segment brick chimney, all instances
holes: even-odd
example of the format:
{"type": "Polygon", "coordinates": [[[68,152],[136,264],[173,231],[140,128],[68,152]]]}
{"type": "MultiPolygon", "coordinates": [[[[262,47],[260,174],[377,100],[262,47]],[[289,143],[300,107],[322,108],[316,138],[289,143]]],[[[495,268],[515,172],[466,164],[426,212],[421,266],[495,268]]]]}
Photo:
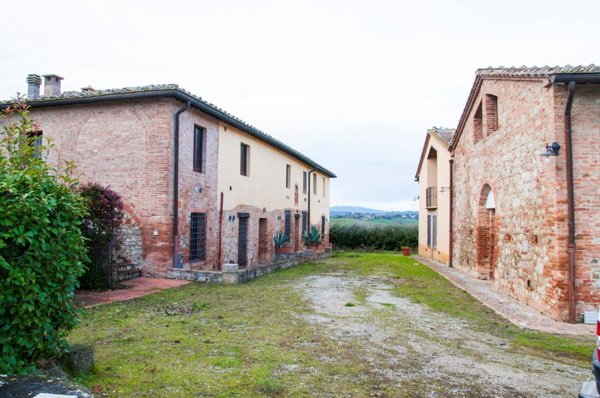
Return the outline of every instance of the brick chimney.
{"type": "Polygon", "coordinates": [[[38,98],[40,94],[40,89],[41,83],[42,81],[40,76],[36,74],[30,74],[27,76],[28,90],[27,99],[32,100],[38,98]]]}
{"type": "Polygon", "coordinates": [[[61,93],[61,81],[63,78],[55,74],[46,74],[48,75],[43,75],[44,79],[44,96],[59,96],[61,93]]]}

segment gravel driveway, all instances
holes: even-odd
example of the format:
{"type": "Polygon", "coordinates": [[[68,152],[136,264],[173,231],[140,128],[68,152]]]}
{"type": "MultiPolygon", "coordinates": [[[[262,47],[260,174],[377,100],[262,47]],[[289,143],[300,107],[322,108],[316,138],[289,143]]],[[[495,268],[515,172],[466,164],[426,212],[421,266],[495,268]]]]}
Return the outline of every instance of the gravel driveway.
{"type": "Polygon", "coordinates": [[[358,277],[349,272],[337,272],[305,277],[295,285],[311,304],[314,312],[303,315],[310,323],[323,326],[341,344],[354,344],[380,384],[379,391],[370,396],[438,397],[575,397],[582,380],[589,378],[590,369],[576,366],[536,352],[512,348],[510,343],[484,332],[475,330],[462,320],[432,311],[407,299],[394,296],[392,288],[402,280],[382,277],[358,277]]]}

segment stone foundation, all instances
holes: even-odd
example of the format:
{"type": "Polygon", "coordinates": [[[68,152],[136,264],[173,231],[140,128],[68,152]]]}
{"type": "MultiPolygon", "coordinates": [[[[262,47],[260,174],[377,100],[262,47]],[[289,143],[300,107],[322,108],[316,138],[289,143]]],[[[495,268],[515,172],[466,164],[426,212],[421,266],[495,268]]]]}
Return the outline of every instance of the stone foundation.
{"type": "Polygon", "coordinates": [[[225,264],[223,268],[223,272],[215,271],[192,270],[186,269],[171,269],[167,271],[166,278],[210,283],[225,284],[235,284],[248,281],[273,272],[280,269],[287,269],[309,261],[315,261],[330,257],[332,252],[331,248],[326,248],[323,253],[318,253],[308,250],[300,252],[288,254],[276,254],[272,263],[248,268],[240,268],[235,264],[225,264]]]}

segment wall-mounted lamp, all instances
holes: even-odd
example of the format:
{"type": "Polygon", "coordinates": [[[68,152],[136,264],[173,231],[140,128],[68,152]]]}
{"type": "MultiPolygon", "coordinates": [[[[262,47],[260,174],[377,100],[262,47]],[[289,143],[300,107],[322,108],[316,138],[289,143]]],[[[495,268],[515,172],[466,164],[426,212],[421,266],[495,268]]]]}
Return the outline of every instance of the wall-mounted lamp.
{"type": "Polygon", "coordinates": [[[262,211],[263,211],[263,213],[267,211],[266,207],[265,209],[264,207],[262,211]]]}
{"type": "Polygon", "coordinates": [[[446,193],[444,192],[450,191],[450,187],[442,187],[444,186],[441,187],[439,192],[442,193],[446,193]]]}
{"type": "Polygon", "coordinates": [[[546,144],[546,151],[541,153],[540,152],[540,156],[544,156],[548,157],[553,156],[557,156],[559,155],[560,145],[556,142],[554,142],[550,145],[546,144]]]}

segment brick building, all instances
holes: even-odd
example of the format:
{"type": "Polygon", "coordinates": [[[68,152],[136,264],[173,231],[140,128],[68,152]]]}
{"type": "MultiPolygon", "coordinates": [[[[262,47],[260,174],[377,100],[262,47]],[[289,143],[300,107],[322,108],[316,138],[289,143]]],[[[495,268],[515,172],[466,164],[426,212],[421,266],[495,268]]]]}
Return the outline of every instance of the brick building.
{"type": "Polygon", "coordinates": [[[276,231],[286,232],[291,238],[286,250],[302,260],[308,254],[301,238],[302,231],[315,224],[322,233],[324,246],[328,248],[329,200],[329,180],[334,174],[299,152],[211,104],[173,85],[160,85],[99,91],[87,86],[80,91],[61,92],[61,76],[45,75],[44,94],[40,96],[41,78],[35,74],[27,78],[30,115],[43,137],[53,141],[49,162],[73,160],[81,183],[93,182],[108,185],[122,196],[126,212],[123,252],[120,256],[123,276],[140,274],[202,280],[218,280],[223,264],[234,263],[247,270],[269,265],[279,259],[275,252],[273,237],[276,231]]]}
{"type": "Polygon", "coordinates": [[[478,278],[494,280],[495,286],[555,319],[564,321],[580,319],[583,311],[597,308],[600,303],[600,117],[600,68],[592,65],[588,67],[499,68],[481,69],[476,72],[476,77],[450,149],[453,155],[452,188],[451,265],[478,278]]]}

